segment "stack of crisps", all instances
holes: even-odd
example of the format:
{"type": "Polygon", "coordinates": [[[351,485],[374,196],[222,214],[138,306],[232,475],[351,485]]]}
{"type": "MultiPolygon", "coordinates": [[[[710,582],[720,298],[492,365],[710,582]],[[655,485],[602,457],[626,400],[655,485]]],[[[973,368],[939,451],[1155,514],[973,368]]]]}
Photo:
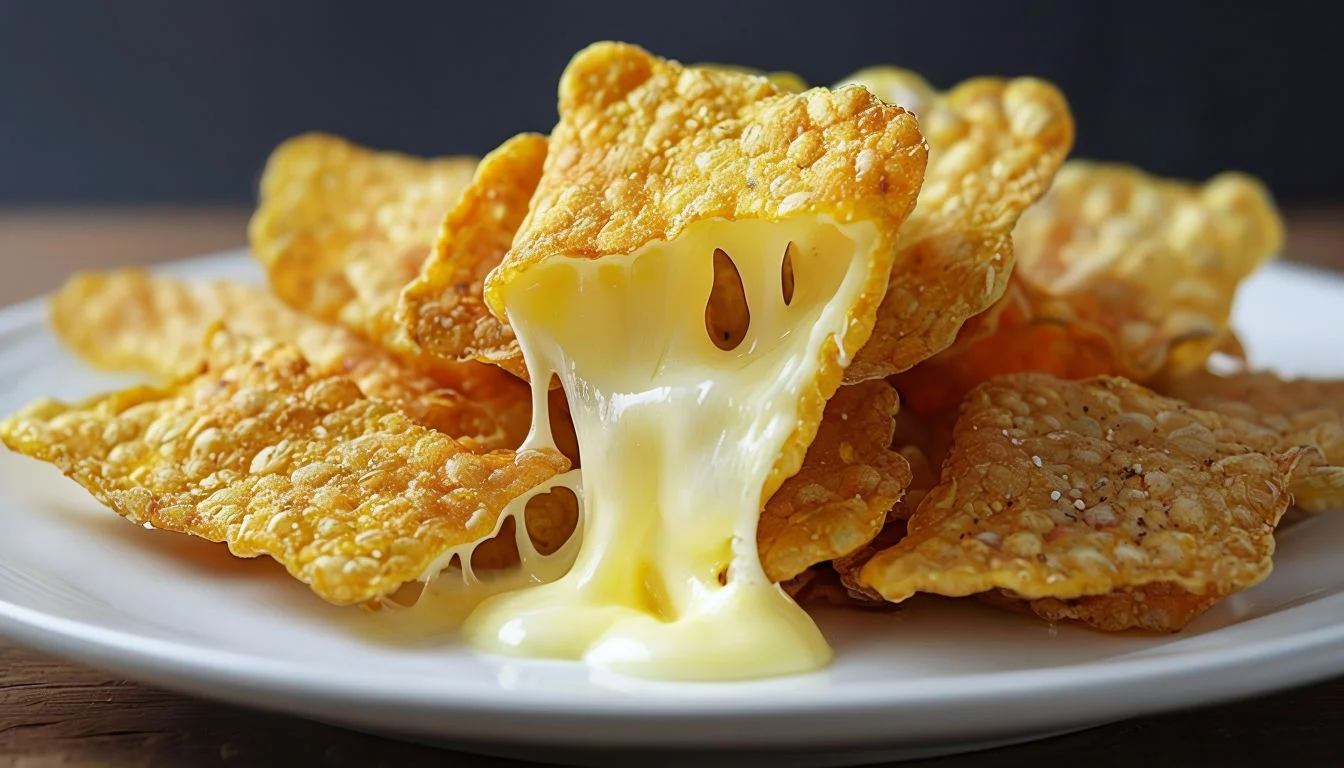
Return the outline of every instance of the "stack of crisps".
{"type": "MultiPolygon", "coordinates": [[[[1344,504],[1344,382],[1290,381],[1249,369],[1228,320],[1238,284],[1282,248],[1283,231],[1269,194],[1254,178],[1227,172],[1200,184],[1163,179],[1129,167],[1069,159],[1075,128],[1063,94],[1038,78],[976,78],[940,92],[914,73],[889,67],[862,70],[831,89],[807,89],[796,76],[709,65],[685,68],[624,44],[600,43],[578,54],[562,78],[556,131],[513,136],[484,158],[416,159],[313,133],[283,143],[267,163],[249,239],[267,286],[185,280],[133,270],[75,276],[51,299],[51,326],[71,350],[99,369],[145,373],[154,383],[76,403],[38,402],[0,424],[9,448],[54,464],[129,521],[225,542],[237,556],[270,555],[329,602],[377,609],[407,583],[532,567],[534,557],[574,556],[563,544],[585,528],[579,499],[549,493],[586,465],[571,413],[574,395],[536,364],[503,299],[540,258],[608,259],[629,252],[629,241],[675,243],[704,222],[752,222],[781,231],[801,221],[872,224],[878,246],[842,310],[848,329],[820,341],[817,372],[797,394],[795,423],[762,487],[752,556],[766,578],[801,603],[820,599],[860,608],[899,603],[918,593],[981,597],[1055,621],[1076,620],[1102,630],[1177,631],[1220,598],[1261,581],[1270,571],[1275,529],[1291,504],[1316,513],[1344,504]],[[1215,354],[1241,360],[1242,372],[1218,376],[1206,368],[1215,354]]],[[[754,298],[761,282],[724,248],[707,248],[695,266],[713,286],[706,294],[667,297],[704,315],[706,332],[726,355],[755,355],[750,329],[771,311],[754,298]]],[[[821,290],[792,239],[777,257],[783,307],[821,290]]]]}

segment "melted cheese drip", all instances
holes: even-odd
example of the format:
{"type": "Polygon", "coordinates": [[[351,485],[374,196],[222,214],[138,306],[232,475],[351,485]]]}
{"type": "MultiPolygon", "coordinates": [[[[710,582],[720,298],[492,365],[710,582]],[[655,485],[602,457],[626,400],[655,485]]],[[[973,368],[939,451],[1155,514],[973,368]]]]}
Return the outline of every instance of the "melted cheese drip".
{"type": "Polygon", "coordinates": [[[607,671],[648,678],[699,680],[763,677],[819,669],[833,654],[812,620],[762,572],[757,550],[756,528],[768,475],[798,421],[799,394],[815,380],[822,346],[844,334],[850,308],[867,281],[867,260],[854,256],[876,246],[876,231],[869,225],[844,225],[812,218],[785,223],[713,221],[695,225],[673,243],[656,242],[626,257],[549,259],[519,276],[509,287],[505,303],[534,384],[534,425],[525,447],[551,446],[544,389],[555,372],[567,393],[583,460],[581,542],[573,569],[554,582],[488,598],[468,617],[462,632],[479,648],[501,654],[583,660],[607,671]],[[711,256],[717,247],[729,253],[741,275],[750,312],[750,328],[739,347],[726,351],[714,346],[705,329],[705,306],[713,281],[711,256]],[[787,306],[783,298],[781,260],[792,241],[795,291],[787,306]]]}

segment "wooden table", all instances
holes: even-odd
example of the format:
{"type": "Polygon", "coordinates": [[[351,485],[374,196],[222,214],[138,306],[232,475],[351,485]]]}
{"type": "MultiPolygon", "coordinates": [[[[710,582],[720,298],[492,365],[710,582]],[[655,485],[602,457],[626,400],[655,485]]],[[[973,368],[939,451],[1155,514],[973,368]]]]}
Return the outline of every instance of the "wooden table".
{"type": "MultiPolygon", "coordinates": [[[[451,753],[363,735],[294,718],[254,712],[174,694],[0,642],[0,766],[212,766],[488,766],[516,765],[507,761],[451,753]]],[[[1278,762],[1309,766],[1344,765],[1344,678],[1297,690],[1226,706],[1123,722],[1031,744],[915,764],[950,767],[976,764],[1126,766],[1154,764],[1262,765],[1278,762]]],[[[51,289],[74,269],[145,263],[244,244],[246,211],[226,210],[56,211],[0,212],[0,306],[51,289]]],[[[1344,210],[1323,208],[1291,215],[1289,253],[1293,259],[1344,270],[1344,210]]]]}

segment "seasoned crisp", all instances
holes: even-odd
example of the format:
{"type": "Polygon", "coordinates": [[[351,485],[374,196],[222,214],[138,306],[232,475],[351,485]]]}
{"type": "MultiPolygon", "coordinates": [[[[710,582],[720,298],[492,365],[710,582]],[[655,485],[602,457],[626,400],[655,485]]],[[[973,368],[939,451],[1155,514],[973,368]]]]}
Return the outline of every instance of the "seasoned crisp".
{"type": "Polygon", "coordinates": [[[569,462],[554,451],[474,453],[450,437],[417,424],[391,406],[365,397],[351,379],[317,371],[292,347],[269,342],[249,343],[221,332],[211,335],[209,357],[199,377],[165,389],[142,387],[73,405],[43,400],[0,424],[0,437],[10,449],[52,463],[129,521],[228,543],[235,556],[271,555],[324,599],[337,604],[365,603],[419,577],[448,550],[489,537],[507,504],[566,468],[569,462]]]}
{"type": "Polygon", "coordinates": [[[898,383],[915,411],[936,408],[994,374],[1032,369],[1074,379],[1099,374],[1121,375],[1141,383],[1200,371],[1211,354],[1220,348],[1235,355],[1240,347],[1226,328],[1235,291],[1240,282],[1282,246],[1283,228],[1268,192],[1257,180],[1239,173],[1222,173],[1200,186],[1158,178],[1126,166],[1069,161],[1059,173],[1049,193],[1023,215],[1012,235],[1019,256],[1012,289],[1002,301],[1018,303],[1013,309],[994,313],[993,327],[963,340],[898,383]],[[941,390],[944,399],[928,397],[941,390]]]}
{"type": "Polygon", "coordinates": [[[1282,448],[1300,445],[1314,446],[1322,452],[1321,460],[1308,459],[1294,475],[1290,486],[1296,505],[1313,512],[1344,508],[1344,380],[1283,379],[1270,372],[1245,372],[1227,376],[1201,372],[1163,382],[1158,388],[1165,394],[1188,401],[1196,407],[1215,411],[1263,425],[1279,434],[1282,448]]]}
{"type": "Polygon", "coordinates": [[[411,340],[427,352],[446,359],[474,359],[499,365],[520,378],[528,377],[512,328],[487,308],[483,296],[485,276],[500,263],[510,247],[515,233],[527,214],[530,200],[538,184],[547,152],[547,138],[536,134],[519,134],[483,158],[472,182],[444,221],[432,253],[418,278],[404,292],[399,316],[411,340]]]}
{"type": "Polygon", "coordinates": [[[252,252],[266,270],[273,291],[290,306],[323,320],[344,325],[392,350],[407,347],[394,313],[402,290],[418,274],[431,249],[443,219],[472,179],[477,159],[468,157],[420,158],[393,152],[375,151],[327,134],[309,133],[284,142],[270,155],[260,185],[260,204],[248,228],[252,252]]]}
{"type": "MultiPolygon", "coordinates": [[[[1155,394],[1122,379],[1104,377],[1073,383],[1041,374],[1017,374],[994,379],[971,392],[954,432],[954,443],[939,486],[929,493],[909,522],[906,539],[873,557],[860,573],[861,582],[897,602],[919,591],[958,597],[998,589],[1024,600],[1070,601],[1085,597],[1106,596],[1107,630],[1126,625],[1176,629],[1217,598],[1255,584],[1270,572],[1274,527],[1289,503],[1288,479],[1307,448],[1282,449],[1274,431],[1155,394]],[[1137,605],[1125,612],[1116,608],[1127,600],[1137,604],[1145,586],[1170,583],[1184,592],[1165,595],[1172,603],[1150,616],[1137,605]]],[[[1038,612],[1059,612],[1059,602],[1036,605],[1038,612]]],[[[1085,606],[1072,608],[1082,619],[1097,615],[1085,606]]]]}
{"type": "Polygon", "coordinates": [[[810,566],[848,554],[875,538],[889,512],[911,479],[910,467],[902,456],[891,449],[894,420],[899,401],[894,390],[884,382],[876,381],[840,388],[827,405],[821,424],[798,473],[784,482],[764,506],[758,529],[758,547],[766,576],[777,583],[795,578],[810,566]]]}
{"type": "Polygon", "coordinates": [[[797,425],[765,486],[767,496],[798,470],[827,400],[839,384],[847,350],[856,350],[867,340],[894,255],[897,232],[913,206],[926,160],[926,150],[912,114],[885,104],[861,88],[786,93],[764,78],[710,69],[685,68],[627,44],[598,43],[577,54],[566,70],[560,84],[560,120],[552,133],[544,170],[528,215],[516,235],[510,253],[486,281],[486,299],[496,316],[504,316],[506,289],[519,274],[550,258],[595,258],[629,254],[654,241],[673,241],[692,224],[717,220],[785,221],[801,217],[828,217],[838,224],[871,223],[878,239],[873,249],[858,255],[867,267],[863,289],[847,312],[850,319],[844,337],[825,344],[815,382],[800,393],[797,425]]]}
{"type": "Polygon", "coordinates": [[[422,425],[439,430],[481,450],[517,447],[530,427],[530,397],[526,387],[488,369],[447,383],[425,373],[345,328],[326,323],[293,310],[262,289],[226,281],[192,281],[131,269],[102,273],[87,272],[75,275],[52,297],[49,308],[53,328],[65,344],[78,355],[101,369],[145,373],[167,384],[197,374],[206,357],[203,341],[214,324],[225,323],[236,334],[295,345],[316,370],[347,375],[371,398],[388,403],[422,425]]]}
{"type": "Polygon", "coordinates": [[[913,72],[891,68],[875,68],[858,72],[845,82],[859,84],[891,103],[901,104],[916,113],[929,146],[928,168],[915,210],[900,233],[897,256],[872,336],[845,373],[848,382],[881,377],[904,371],[950,346],[965,321],[992,306],[1003,294],[1014,265],[1013,228],[1022,212],[1043,194],[1074,143],[1074,124],[1067,102],[1054,86],[1039,79],[974,78],[942,94],[913,72]]]}

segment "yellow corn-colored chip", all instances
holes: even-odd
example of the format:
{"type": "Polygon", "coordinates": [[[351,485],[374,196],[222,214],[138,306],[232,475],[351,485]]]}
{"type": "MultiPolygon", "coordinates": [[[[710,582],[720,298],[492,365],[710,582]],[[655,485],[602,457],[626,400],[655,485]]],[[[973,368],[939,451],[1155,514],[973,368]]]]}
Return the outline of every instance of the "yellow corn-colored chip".
{"type": "Polygon", "coordinates": [[[1021,217],[1013,236],[1019,259],[1011,287],[993,309],[971,322],[953,347],[901,377],[896,383],[912,410],[923,412],[946,407],[980,382],[998,374],[1035,370],[1066,378],[1084,378],[1101,374],[1121,375],[1142,382],[1199,371],[1215,350],[1244,357],[1227,324],[1236,286],[1282,245],[1282,226],[1266,190],[1254,178],[1225,172],[1200,186],[1157,178],[1128,167],[1071,160],[1063,166],[1048,194],[1021,217]]]}
{"type": "Polygon", "coordinates": [[[129,521],[225,542],[237,556],[270,555],[327,601],[340,604],[362,603],[388,594],[407,581],[418,579],[446,551],[490,536],[505,505],[569,466],[556,451],[473,453],[447,435],[417,425],[391,406],[366,398],[350,379],[313,370],[293,346],[246,342],[225,333],[213,333],[209,342],[210,356],[201,376],[168,389],[142,387],[75,405],[43,401],[0,423],[0,437],[10,449],[52,463],[129,521]]]}
{"type": "Polygon", "coordinates": [[[286,141],[271,154],[260,184],[260,204],[248,228],[253,253],[267,271],[272,289],[288,304],[315,317],[350,328],[396,351],[406,346],[394,314],[402,290],[418,274],[431,249],[443,219],[470,182],[476,166],[475,158],[459,157],[424,159],[391,152],[372,151],[331,135],[307,134],[286,141]]]}
{"type": "Polygon", "coordinates": [[[891,450],[894,419],[899,402],[895,391],[884,382],[876,381],[840,388],[827,405],[815,439],[809,447],[799,472],[784,482],[764,506],[758,529],[758,546],[766,576],[777,583],[795,578],[810,566],[848,554],[875,538],[894,503],[900,498],[911,477],[910,468],[902,456],[891,450]]]}
{"type": "Polygon", "coordinates": [[[1290,488],[1297,506],[1313,512],[1344,508],[1344,380],[1283,379],[1269,372],[1248,372],[1225,376],[1202,372],[1162,382],[1158,387],[1164,394],[1185,400],[1199,408],[1216,411],[1263,425],[1280,435],[1282,448],[1306,444],[1319,448],[1324,461],[1307,460],[1293,476],[1290,488]]]}
{"type": "Polygon", "coordinates": [[[1170,582],[1148,583],[1141,587],[1121,590],[1105,595],[1083,597],[1067,600],[1049,598],[1031,601],[1026,604],[1030,611],[1047,621],[1056,622],[1067,620],[1079,621],[1101,630],[1111,632],[1136,629],[1158,632],[1173,632],[1179,630],[1225,595],[1213,589],[1205,594],[1196,594],[1170,582]]]}
{"type": "MultiPolygon", "coordinates": [[[[1280,450],[1278,436],[1269,429],[1157,395],[1124,379],[1103,378],[1073,383],[1041,374],[1018,374],[994,379],[971,392],[955,428],[954,443],[939,486],[924,498],[901,543],[874,556],[861,570],[860,580],[890,600],[901,601],[920,591],[958,597],[998,589],[1021,599],[1065,601],[1107,595],[1105,629],[1118,629],[1123,617],[1132,625],[1176,629],[1213,600],[1256,583],[1270,572],[1274,527],[1289,503],[1288,479],[1306,449],[1280,450]],[[1145,587],[1165,583],[1188,594],[1174,607],[1149,616],[1137,604],[1127,613],[1116,608],[1127,599],[1138,603],[1145,587]]],[[[1083,620],[1100,615],[1086,603],[1077,611],[1083,620]]],[[[1058,603],[1045,603],[1040,611],[1058,611],[1058,603]]]]}
{"type": "MultiPolygon", "coordinates": [[[[1023,217],[1013,236],[1019,252],[1019,277],[1069,310],[1062,318],[1105,328],[1121,357],[1122,373],[1145,380],[1161,369],[1177,376],[1202,369],[1205,361],[1223,340],[1236,286],[1282,246],[1283,229],[1269,193],[1257,180],[1239,173],[1221,173],[1200,186],[1156,178],[1131,167],[1072,161],[1060,173],[1049,195],[1023,217]]],[[[1063,308],[1050,307],[1052,315],[1063,314],[1063,308]]]]}
{"type": "Polygon", "coordinates": [[[808,85],[804,79],[795,73],[787,71],[767,71],[756,68],[738,65],[710,63],[700,63],[693,66],[697,68],[714,69],[726,72],[764,77],[781,90],[796,93],[800,93],[808,89],[808,85]]]}
{"type": "Polygon", "coordinates": [[[1049,303],[1020,280],[1013,279],[999,302],[985,312],[968,321],[952,348],[893,378],[910,412],[926,415],[955,410],[969,391],[979,384],[996,376],[1024,371],[1047,373],[1064,379],[1082,379],[1116,372],[1115,351],[1110,339],[1095,328],[1059,319],[1057,314],[1037,311],[1037,306],[1045,306],[1049,303]]]}
{"type": "Polygon", "coordinates": [[[857,349],[867,340],[883,287],[888,279],[897,233],[913,206],[926,160],[926,150],[912,114],[884,104],[861,88],[785,93],[766,79],[708,69],[687,69],[624,43],[598,43],[577,54],[560,84],[560,116],[530,212],[515,237],[511,252],[486,281],[486,300],[496,315],[503,317],[505,288],[523,272],[550,258],[595,258],[630,254],[652,242],[672,242],[691,225],[719,220],[781,222],[826,217],[840,225],[862,222],[873,226],[877,247],[863,249],[867,278],[846,314],[850,318],[843,339],[824,345],[817,375],[800,393],[797,424],[764,488],[765,499],[798,469],[828,399],[840,382],[846,351],[857,349]]]}
{"type": "Polygon", "coordinates": [[[1210,354],[1221,347],[1236,354],[1239,346],[1226,328],[1235,290],[1241,281],[1282,246],[1283,228],[1268,193],[1258,181],[1239,173],[1224,173],[1199,186],[1158,178],[1124,166],[1071,161],[1063,167],[1049,193],[1023,216],[1013,236],[1019,257],[1015,278],[1025,299],[1017,317],[1004,321],[990,339],[952,350],[925,374],[944,378],[952,368],[962,366],[961,380],[1008,370],[1041,370],[1071,377],[1108,373],[1146,382],[1159,375],[1180,376],[1201,370],[1210,354]],[[1030,357],[1020,353],[1040,343],[1048,333],[1055,339],[1049,354],[1030,357]]]}
{"type": "Polygon", "coordinates": [[[488,368],[448,384],[420,371],[345,328],[322,322],[291,309],[260,288],[224,281],[192,281],[130,269],[104,273],[78,273],[50,299],[50,317],[56,333],[73,352],[102,369],[146,373],[167,384],[195,374],[206,359],[203,341],[211,327],[222,322],[239,335],[293,344],[317,370],[350,377],[368,397],[390,404],[420,424],[453,436],[480,450],[514,448],[522,442],[530,426],[530,395],[524,385],[488,368]]]}
{"type": "Polygon", "coordinates": [[[915,111],[929,146],[928,168],[916,209],[900,233],[896,260],[872,336],[845,374],[849,382],[902,372],[951,345],[965,321],[990,307],[1003,294],[1015,261],[1011,233],[1020,214],[1046,191],[1074,141],[1074,124],[1066,100],[1052,84],[1036,79],[973,78],[944,93],[936,92],[917,74],[891,67],[860,71],[844,82],[860,83],[882,98],[915,111]]]}
{"type": "Polygon", "coordinates": [[[514,334],[507,324],[492,314],[483,299],[484,277],[500,263],[512,243],[513,236],[527,214],[530,200],[538,184],[547,152],[547,138],[536,134],[519,134],[485,157],[477,169],[475,178],[444,221],[433,251],[421,274],[404,292],[399,316],[411,340],[427,352],[446,359],[475,359],[495,364],[524,379],[528,376],[514,334]]]}

